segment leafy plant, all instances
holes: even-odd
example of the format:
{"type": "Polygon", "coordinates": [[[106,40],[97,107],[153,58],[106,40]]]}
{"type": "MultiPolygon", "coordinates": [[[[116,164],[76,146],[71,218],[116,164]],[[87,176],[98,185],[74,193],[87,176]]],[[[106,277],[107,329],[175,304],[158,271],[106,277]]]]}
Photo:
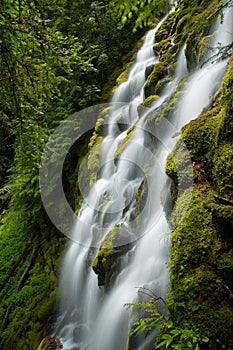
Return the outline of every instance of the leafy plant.
{"type": "Polygon", "coordinates": [[[153,292],[146,288],[140,288],[138,292],[151,297],[148,301],[137,301],[133,303],[124,305],[128,308],[132,307],[134,309],[139,309],[144,315],[146,314],[147,316],[141,318],[133,324],[132,329],[129,334],[130,336],[134,335],[138,335],[145,331],[148,332],[154,329],[160,329],[167,321],[165,314],[165,309],[160,305],[165,306],[165,302],[163,298],[159,297],[152,293],[153,292]]]}
{"type": "MultiPolygon", "coordinates": [[[[137,301],[131,304],[126,304],[126,307],[131,307],[132,311],[136,309],[140,309],[142,316],[140,319],[133,323],[132,328],[129,333],[129,337],[135,335],[137,336],[145,332],[146,334],[154,330],[160,331],[160,333],[157,337],[154,345],[155,349],[171,349],[182,350],[186,349],[199,350],[201,344],[209,342],[209,338],[205,336],[201,337],[197,335],[191,330],[187,328],[181,328],[176,326],[173,321],[175,314],[173,311],[178,305],[174,305],[170,302],[169,304],[164,301],[164,299],[156,295],[150,290],[146,288],[140,288],[138,292],[151,298],[147,301],[137,301]]],[[[193,309],[194,313],[198,308],[198,306],[194,306],[193,309]]],[[[181,302],[180,306],[185,307],[181,302]]]]}

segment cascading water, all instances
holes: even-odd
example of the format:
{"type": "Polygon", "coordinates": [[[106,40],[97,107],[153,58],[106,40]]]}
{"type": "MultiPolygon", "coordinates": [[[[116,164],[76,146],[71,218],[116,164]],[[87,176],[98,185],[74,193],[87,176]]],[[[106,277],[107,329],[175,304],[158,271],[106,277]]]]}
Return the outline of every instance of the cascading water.
{"type": "MultiPolygon", "coordinates": [[[[181,77],[187,74],[185,58],[185,46],[181,50],[174,79],[166,84],[160,97],[152,106],[141,113],[139,118],[137,108],[144,98],[145,69],[157,62],[153,49],[154,35],[160,24],[148,33],[132,67],[127,81],[119,86],[112,99],[113,104],[109,118],[107,133],[103,140],[101,150],[101,170],[99,178],[93,186],[83,204],[73,230],[73,240],[66,254],[62,271],[62,283],[63,293],[61,321],[57,333],[65,348],[71,350],[122,350],[126,348],[129,319],[129,312],[124,308],[124,304],[133,302],[137,297],[137,287],[146,287],[165,298],[169,280],[166,264],[169,247],[169,228],[164,211],[164,204],[160,197],[167,185],[167,178],[164,171],[167,156],[175,145],[174,133],[191,120],[195,118],[210,101],[211,97],[219,86],[227,65],[227,61],[212,64],[208,62],[186,80],[185,88],[170,121],[163,120],[157,127],[151,138],[148,134],[148,121],[156,116],[162,108],[169,100],[176,89],[181,77]],[[107,294],[98,286],[98,279],[91,266],[95,254],[105,236],[115,227],[124,227],[130,247],[121,260],[121,269],[107,294]],[[136,215],[136,194],[146,175],[147,194],[146,203],[140,214],[136,215]],[[116,160],[114,154],[124,139],[130,127],[134,127],[131,138],[116,160]]],[[[231,40],[223,34],[230,30],[232,10],[228,9],[225,14],[223,24],[219,22],[212,44],[221,41],[225,45],[231,40]]],[[[133,345],[135,350],[151,349],[150,337],[133,345]]]]}

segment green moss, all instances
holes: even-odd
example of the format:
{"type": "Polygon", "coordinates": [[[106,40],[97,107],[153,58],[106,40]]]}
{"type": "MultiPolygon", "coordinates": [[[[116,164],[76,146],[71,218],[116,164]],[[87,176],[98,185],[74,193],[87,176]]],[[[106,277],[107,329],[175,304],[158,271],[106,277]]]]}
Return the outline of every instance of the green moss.
{"type": "Polygon", "coordinates": [[[117,82],[117,86],[118,86],[124,82],[127,81],[127,70],[123,72],[119,75],[119,76],[116,81],[117,82]]]}
{"type": "Polygon", "coordinates": [[[162,62],[160,62],[156,64],[155,65],[152,72],[149,76],[146,83],[145,88],[145,94],[146,98],[151,95],[155,95],[156,87],[160,80],[164,78],[167,72],[166,65],[166,63],[162,62]]]}
{"type": "Polygon", "coordinates": [[[140,105],[138,105],[137,109],[139,117],[139,118],[143,116],[144,113],[148,112],[148,110],[151,106],[152,108],[153,103],[155,103],[159,98],[159,96],[157,95],[152,95],[150,96],[143,101],[140,105]]]}
{"type": "MultiPolygon", "coordinates": [[[[147,179],[147,175],[150,169],[145,169],[144,172],[144,178],[136,193],[136,210],[137,224],[139,225],[140,223],[140,214],[142,213],[148,197],[148,192],[147,179]]],[[[138,228],[140,230],[139,226],[138,228]]]]}
{"type": "Polygon", "coordinates": [[[101,245],[97,255],[92,264],[92,267],[95,272],[98,276],[98,282],[99,286],[104,285],[106,289],[109,286],[110,280],[114,272],[114,267],[116,268],[115,264],[116,260],[114,244],[116,235],[118,230],[118,226],[115,225],[111,232],[107,235],[101,245]]]}
{"type": "Polygon", "coordinates": [[[190,12],[182,16],[181,17],[178,22],[176,28],[176,35],[178,35],[183,32],[183,31],[187,25],[191,22],[191,17],[192,13],[190,10],[190,12]]]}
{"type": "MultiPolygon", "coordinates": [[[[207,261],[211,257],[215,244],[217,241],[215,236],[213,235],[214,229],[212,222],[212,214],[205,208],[203,204],[208,202],[206,195],[204,199],[199,191],[195,191],[193,194],[193,198],[189,206],[188,210],[186,210],[181,221],[180,221],[179,225],[173,233],[172,238],[172,243],[171,258],[172,262],[171,269],[176,269],[176,271],[188,271],[188,267],[196,267],[207,261]]],[[[177,208],[176,212],[179,216],[183,209],[177,208]]],[[[210,195],[209,200],[213,199],[210,195]]],[[[180,200],[180,205],[183,205],[180,200]]],[[[173,221],[178,219],[173,218],[173,221]]]]}
{"type": "Polygon", "coordinates": [[[185,86],[185,81],[186,83],[187,76],[184,76],[179,82],[175,92],[172,95],[167,105],[162,111],[161,114],[161,118],[165,118],[169,120],[170,116],[172,116],[173,113],[177,106],[177,103],[182,96],[185,86]]]}
{"type": "Polygon", "coordinates": [[[171,286],[169,294],[169,302],[175,313],[175,325],[181,328],[191,329],[200,341],[204,336],[209,338],[211,349],[218,349],[216,338],[224,346],[232,339],[230,329],[232,327],[233,315],[229,307],[226,306],[227,295],[223,285],[225,282],[225,268],[232,268],[230,261],[231,252],[227,257],[223,255],[219,258],[218,252],[221,252],[222,243],[215,226],[212,216],[212,211],[208,209],[208,204],[213,203],[214,199],[213,193],[203,194],[202,191],[195,189],[193,196],[188,209],[183,214],[182,220],[180,220],[180,214],[185,201],[185,194],[177,201],[177,207],[173,216],[173,224],[181,221],[172,234],[172,245],[170,255],[171,286]],[[224,325],[224,335],[220,329],[224,325]]]}
{"type": "Polygon", "coordinates": [[[227,185],[232,185],[233,183],[233,152],[232,145],[227,143],[219,146],[216,152],[216,154],[214,158],[213,177],[214,183],[216,187],[216,188],[220,194],[224,194],[225,193],[227,189],[227,185]]]}
{"type": "Polygon", "coordinates": [[[233,270],[233,250],[232,248],[229,252],[225,253],[223,253],[220,257],[217,262],[217,266],[220,271],[227,270],[233,270]]]}
{"type": "Polygon", "coordinates": [[[208,47],[209,42],[211,38],[211,37],[212,36],[208,35],[203,37],[201,35],[199,39],[198,40],[198,56],[197,58],[199,63],[203,62],[203,59],[208,47]]]}
{"type": "Polygon", "coordinates": [[[151,95],[143,101],[140,105],[140,106],[145,107],[149,107],[147,108],[151,107],[152,104],[159,99],[159,96],[157,95],[151,95]]]}
{"type": "Polygon", "coordinates": [[[100,153],[101,143],[103,139],[103,137],[102,136],[98,136],[95,141],[95,145],[90,151],[90,153],[88,157],[88,170],[90,173],[90,180],[89,185],[92,186],[96,181],[97,180],[100,163],[99,157],[100,153]]]}
{"type": "Polygon", "coordinates": [[[185,56],[186,54],[187,67],[189,71],[190,71],[194,70],[197,66],[198,61],[197,42],[196,37],[192,32],[188,37],[186,43],[185,56]]]}
{"type": "Polygon", "coordinates": [[[168,62],[171,58],[171,56],[172,52],[170,51],[171,49],[175,51],[174,45],[172,45],[172,37],[169,37],[161,41],[156,45],[155,44],[155,48],[159,53],[159,58],[160,62],[168,62]]]}
{"type": "Polygon", "coordinates": [[[39,346],[37,350],[43,350],[52,349],[51,345],[51,341],[50,341],[49,337],[47,337],[43,339],[39,346]]]}
{"type": "Polygon", "coordinates": [[[128,129],[125,137],[120,144],[114,154],[114,161],[116,162],[118,158],[122,153],[127,146],[133,135],[133,134],[135,127],[136,124],[135,124],[128,129]]]}
{"type": "Polygon", "coordinates": [[[175,204],[172,210],[169,214],[169,221],[172,228],[173,229],[175,229],[183,218],[189,206],[190,202],[193,197],[193,189],[189,188],[186,190],[177,198],[177,194],[175,186],[175,185],[174,181],[173,184],[174,188],[172,188],[172,193],[173,205],[175,202],[175,204]],[[175,198],[173,196],[176,195],[175,198]]]}
{"type": "Polygon", "coordinates": [[[223,113],[219,131],[218,138],[218,143],[225,142],[233,142],[233,103],[232,99],[233,91],[233,61],[232,59],[229,65],[227,73],[224,78],[223,80],[222,89],[222,102],[224,113],[223,113]]]}
{"type": "Polygon", "coordinates": [[[190,153],[187,148],[186,145],[180,137],[175,147],[167,159],[166,168],[165,170],[168,176],[170,176],[172,180],[172,189],[171,187],[172,195],[172,200],[174,204],[179,194],[180,195],[188,188],[193,184],[193,169],[191,157],[190,153]]]}
{"type": "Polygon", "coordinates": [[[167,16],[166,21],[163,22],[159,29],[155,34],[155,43],[159,42],[166,39],[168,36],[173,34],[174,32],[174,24],[176,16],[176,14],[172,13],[167,16]]]}
{"type": "Polygon", "coordinates": [[[220,116],[219,115],[219,106],[216,106],[206,113],[201,115],[200,117],[195,120],[191,121],[187,126],[183,128],[182,138],[192,155],[192,157],[196,158],[201,155],[209,153],[213,154],[213,151],[215,151],[216,145],[216,130],[218,126],[220,116]]]}
{"type": "MultiPolygon", "coordinates": [[[[57,280],[43,259],[41,262],[39,258],[34,267],[26,284],[17,292],[11,294],[11,300],[13,303],[12,311],[9,317],[10,324],[9,322],[1,335],[1,340],[3,343],[2,349],[7,349],[11,348],[18,349],[36,349],[41,339],[51,326],[56,312],[57,304],[57,280]]],[[[58,269],[57,260],[55,264],[55,255],[53,258],[53,269],[58,269]]],[[[57,249],[56,255],[60,252],[61,248],[57,249]]]]}

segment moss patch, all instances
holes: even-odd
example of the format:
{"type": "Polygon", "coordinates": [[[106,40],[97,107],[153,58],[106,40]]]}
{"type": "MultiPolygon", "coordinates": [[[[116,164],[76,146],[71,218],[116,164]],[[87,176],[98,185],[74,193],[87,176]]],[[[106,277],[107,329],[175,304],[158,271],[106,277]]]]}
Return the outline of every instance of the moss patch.
{"type": "Polygon", "coordinates": [[[114,161],[117,162],[118,157],[119,157],[127,146],[133,135],[133,134],[135,127],[136,124],[133,125],[133,126],[128,129],[125,137],[120,144],[114,154],[114,161]]]}
{"type": "Polygon", "coordinates": [[[149,96],[158,94],[159,88],[157,85],[161,80],[162,79],[166,76],[167,72],[166,67],[167,67],[166,63],[162,62],[160,62],[156,64],[155,65],[152,72],[149,76],[146,83],[145,88],[145,94],[146,98],[149,96]]]}

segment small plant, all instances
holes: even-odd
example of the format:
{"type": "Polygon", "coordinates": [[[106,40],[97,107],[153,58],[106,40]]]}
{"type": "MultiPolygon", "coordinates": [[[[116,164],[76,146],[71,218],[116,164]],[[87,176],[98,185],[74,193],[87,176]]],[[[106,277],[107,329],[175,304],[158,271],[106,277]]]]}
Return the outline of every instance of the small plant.
{"type": "MultiPolygon", "coordinates": [[[[166,331],[161,337],[161,341],[156,345],[155,349],[172,349],[181,350],[186,349],[199,350],[200,348],[199,342],[197,336],[193,334],[193,332],[188,329],[184,329],[176,328],[173,323],[171,319],[170,319],[166,325],[167,330],[166,331]]],[[[203,337],[201,340],[202,343],[205,343],[209,341],[208,337],[203,337]]]]}
{"type": "Polygon", "coordinates": [[[155,349],[169,349],[184,350],[188,349],[195,350],[200,350],[200,344],[209,342],[209,338],[205,336],[201,338],[190,330],[186,328],[182,329],[175,326],[173,322],[174,317],[172,311],[163,298],[156,295],[153,292],[146,288],[140,288],[139,292],[150,297],[149,301],[138,301],[134,303],[130,304],[126,304],[126,307],[130,307],[137,308],[141,311],[143,316],[137,321],[133,324],[132,329],[129,333],[129,337],[135,335],[139,335],[144,332],[146,332],[146,336],[150,332],[156,329],[160,331],[161,335],[157,337],[154,345],[155,349]]]}
{"type": "Polygon", "coordinates": [[[128,308],[132,307],[137,308],[145,315],[145,314],[149,315],[141,318],[133,324],[133,329],[130,331],[129,336],[138,335],[145,331],[148,333],[149,332],[155,329],[160,330],[163,325],[167,323],[167,319],[164,312],[165,301],[160,297],[156,296],[153,292],[146,288],[140,288],[138,293],[143,293],[151,298],[147,301],[138,301],[134,303],[124,305],[128,308]],[[160,306],[161,303],[163,307],[160,306]]]}

